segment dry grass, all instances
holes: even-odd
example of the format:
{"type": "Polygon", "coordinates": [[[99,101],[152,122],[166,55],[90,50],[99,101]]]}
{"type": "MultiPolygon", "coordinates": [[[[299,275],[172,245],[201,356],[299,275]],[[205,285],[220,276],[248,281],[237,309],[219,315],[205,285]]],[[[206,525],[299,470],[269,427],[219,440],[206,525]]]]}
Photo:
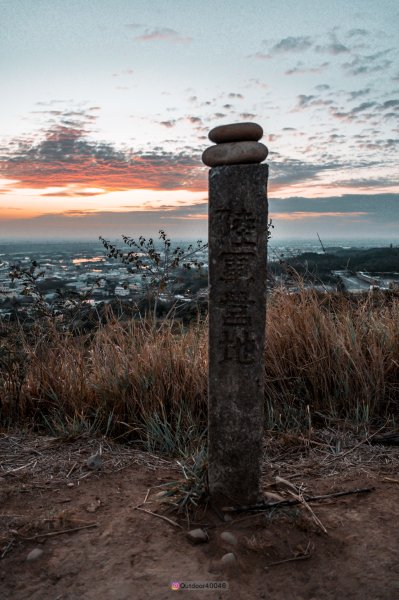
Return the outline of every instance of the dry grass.
{"type": "Polygon", "coordinates": [[[287,295],[280,291],[273,295],[268,309],[266,354],[265,358],[267,383],[266,396],[270,427],[279,421],[288,424],[298,418],[302,420],[312,418],[317,413],[332,417],[349,418],[358,422],[398,413],[399,403],[399,298],[380,295],[367,295],[360,298],[338,294],[320,295],[312,291],[303,291],[297,295],[287,295]],[[280,409],[281,418],[276,415],[280,409]]]}
{"type": "MultiPolygon", "coordinates": [[[[207,331],[205,322],[199,322],[187,328],[168,321],[157,329],[143,321],[110,321],[88,336],[78,336],[59,332],[54,325],[38,326],[29,336],[20,329],[0,343],[0,378],[1,422],[5,425],[32,423],[56,434],[75,435],[86,431],[119,437],[141,439],[148,450],[183,452],[200,444],[206,425],[207,378],[207,331]]],[[[318,295],[308,290],[293,296],[276,290],[269,299],[267,314],[267,340],[265,356],[266,382],[266,426],[270,429],[299,429],[311,426],[315,419],[343,418],[362,423],[398,414],[399,396],[399,298],[380,295],[355,299],[341,295],[318,295]]]]}

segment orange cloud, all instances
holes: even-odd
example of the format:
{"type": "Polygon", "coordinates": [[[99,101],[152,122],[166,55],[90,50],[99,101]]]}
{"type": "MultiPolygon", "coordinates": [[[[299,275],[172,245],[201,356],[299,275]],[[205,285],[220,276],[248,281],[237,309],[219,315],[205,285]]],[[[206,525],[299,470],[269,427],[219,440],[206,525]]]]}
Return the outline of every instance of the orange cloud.
{"type": "Polygon", "coordinates": [[[83,128],[57,124],[44,133],[44,139],[35,144],[25,140],[16,140],[4,156],[0,157],[0,172],[3,177],[14,180],[7,189],[23,188],[40,189],[74,186],[73,195],[86,195],[86,188],[96,188],[104,193],[112,191],[122,191],[134,189],[168,190],[189,189],[193,191],[205,191],[207,187],[205,168],[197,157],[186,154],[175,154],[161,150],[140,154],[131,150],[117,149],[112,144],[89,141],[83,128]]]}
{"type": "Polygon", "coordinates": [[[8,163],[1,165],[7,175],[19,181],[11,185],[9,189],[22,188],[41,189],[51,187],[62,187],[72,185],[76,186],[75,195],[94,195],[99,192],[88,194],[83,190],[78,192],[79,187],[101,188],[105,191],[123,191],[133,189],[150,189],[154,190],[183,189],[188,188],[194,191],[205,191],[207,186],[205,169],[192,159],[174,160],[173,156],[158,156],[135,156],[126,161],[115,161],[99,160],[82,156],[79,161],[69,163],[65,162],[48,162],[44,164],[39,161],[28,161],[8,163]]]}
{"type": "Polygon", "coordinates": [[[271,218],[276,219],[290,221],[304,220],[308,219],[329,217],[342,218],[362,216],[368,215],[368,213],[360,211],[346,212],[319,212],[297,211],[298,212],[282,213],[271,213],[271,218]]]}

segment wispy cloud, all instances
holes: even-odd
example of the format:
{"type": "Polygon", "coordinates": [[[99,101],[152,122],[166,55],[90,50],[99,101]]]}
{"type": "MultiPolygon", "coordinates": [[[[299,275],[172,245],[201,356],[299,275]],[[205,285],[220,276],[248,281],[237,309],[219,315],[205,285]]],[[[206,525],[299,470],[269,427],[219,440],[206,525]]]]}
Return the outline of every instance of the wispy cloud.
{"type": "Polygon", "coordinates": [[[370,35],[370,32],[362,28],[353,28],[346,33],[347,38],[362,37],[366,37],[370,35]]]}
{"type": "Polygon", "coordinates": [[[293,112],[297,112],[312,107],[323,107],[321,106],[327,107],[333,104],[333,100],[326,100],[319,96],[312,94],[307,95],[303,94],[297,95],[297,105],[293,108],[293,112]]]}
{"type": "Polygon", "coordinates": [[[345,54],[350,52],[349,48],[336,39],[332,39],[329,43],[322,45],[317,45],[314,50],[319,53],[327,53],[333,55],[345,54]]]}
{"type": "Polygon", "coordinates": [[[95,196],[102,195],[107,192],[104,190],[92,190],[78,189],[80,188],[75,189],[73,184],[66,189],[62,189],[58,191],[50,192],[45,192],[40,194],[41,197],[67,197],[71,198],[80,197],[91,197],[95,196]]]}
{"type": "Polygon", "coordinates": [[[330,187],[334,188],[335,187],[339,188],[343,187],[348,188],[352,188],[358,190],[363,190],[369,192],[377,188],[385,188],[389,187],[390,182],[386,178],[380,177],[372,177],[368,178],[364,177],[354,177],[350,178],[338,178],[332,183],[330,187]]]}
{"type": "Polygon", "coordinates": [[[348,62],[343,63],[342,68],[350,75],[354,76],[372,74],[383,71],[392,65],[393,61],[387,56],[391,53],[391,49],[381,51],[367,55],[358,55],[348,62]]]}
{"type": "Polygon", "coordinates": [[[339,196],[333,196],[313,199],[304,197],[294,197],[283,199],[275,199],[270,202],[270,211],[274,218],[277,214],[282,218],[290,219],[295,218],[303,219],[308,218],[342,216],[346,217],[363,216],[368,216],[377,222],[390,222],[399,224],[399,194],[386,194],[346,194],[339,196]]]}
{"type": "Polygon", "coordinates": [[[160,121],[160,123],[161,125],[167,128],[173,128],[176,124],[177,120],[175,119],[176,120],[172,120],[160,121]]]}
{"type": "MultiPolygon", "coordinates": [[[[304,51],[312,47],[314,41],[308,36],[290,36],[280,40],[271,47],[268,53],[268,57],[272,58],[273,56],[290,53],[295,53],[304,51]]],[[[267,40],[263,43],[267,44],[267,40]]]]}
{"type": "Polygon", "coordinates": [[[193,125],[202,125],[203,123],[201,117],[197,116],[190,116],[188,117],[187,118],[188,122],[192,124],[193,125]]]}
{"type": "Polygon", "coordinates": [[[370,86],[366,88],[349,92],[349,98],[350,100],[354,100],[358,98],[369,94],[371,90],[370,86]]]}
{"type": "Polygon", "coordinates": [[[381,109],[386,110],[386,109],[395,108],[399,107],[399,100],[397,99],[392,99],[382,103],[381,108],[381,109]]]}
{"type": "Polygon", "coordinates": [[[175,29],[164,27],[166,28],[160,28],[146,29],[141,35],[135,36],[135,40],[145,42],[159,41],[173,43],[190,43],[193,39],[190,37],[181,35],[178,31],[174,30],[175,29]]]}
{"type": "Polygon", "coordinates": [[[312,73],[314,74],[318,74],[324,71],[329,66],[330,62],[324,62],[318,65],[314,66],[306,66],[305,62],[300,61],[295,65],[297,66],[292,67],[285,71],[285,75],[299,75],[312,73]]]}
{"type": "Polygon", "coordinates": [[[380,103],[376,101],[366,101],[346,110],[332,106],[330,109],[330,114],[338,120],[351,122],[360,121],[373,117],[381,119],[399,119],[399,100],[395,99],[391,99],[380,103]]]}
{"type": "MultiPolygon", "coordinates": [[[[273,168],[271,169],[270,184],[269,188],[271,193],[275,193],[294,184],[303,183],[316,180],[319,175],[328,171],[334,171],[340,168],[338,161],[333,161],[325,163],[317,163],[307,162],[295,159],[286,159],[284,160],[273,161],[273,168]]],[[[271,155],[271,160],[274,158],[271,155]]]]}
{"type": "Polygon", "coordinates": [[[358,105],[351,109],[351,114],[357,114],[362,112],[367,111],[376,106],[378,104],[375,102],[370,102],[372,101],[368,102],[364,102],[359,105],[358,105]]]}
{"type": "Polygon", "coordinates": [[[113,73],[112,76],[115,77],[130,77],[134,75],[134,70],[129,68],[128,69],[124,69],[118,72],[113,73]]]}
{"type": "Polygon", "coordinates": [[[310,36],[289,36],[280,40],[272,45],[270,45],[270,41],[264,40],[263,44],[270,47],[267,52],[261,51],[253,55],[258,59],[270,59],[281,56],[302,53],[311,49],[317,53],[326,53],[334,56],[346,53],[350,53],[350,48],[341,42],[337,37],[336,33],[333,32],[328,34],[328,41],[323,40],[317,43],[318,39],[310,36]]]}

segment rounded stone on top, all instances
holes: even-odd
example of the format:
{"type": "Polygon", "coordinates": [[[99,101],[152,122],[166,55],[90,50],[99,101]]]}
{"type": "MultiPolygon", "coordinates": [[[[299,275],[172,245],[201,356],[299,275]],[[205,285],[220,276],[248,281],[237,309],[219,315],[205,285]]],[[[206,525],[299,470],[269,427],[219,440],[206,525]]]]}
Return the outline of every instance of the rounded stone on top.
{"type": "Polygon", "coordinates": [[[261,126],[255,123],[249,122],[244,122],[242,123],[237,123],[218,126],[214,128],[209,132],[208,136],[211,141],[215,143],[221,143],[245,141],[257,141],[263,137],[263,130],[261,126]]]}

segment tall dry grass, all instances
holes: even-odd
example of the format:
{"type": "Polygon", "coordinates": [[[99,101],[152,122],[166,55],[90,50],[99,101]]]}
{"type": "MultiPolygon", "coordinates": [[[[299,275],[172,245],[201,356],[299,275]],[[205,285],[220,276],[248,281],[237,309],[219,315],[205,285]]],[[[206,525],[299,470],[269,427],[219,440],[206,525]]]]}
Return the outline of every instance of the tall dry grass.
{"type": "Polygon", "coordinates": [[[346,418],[360,422],[392,415],[399,415],[399,298],[380,293],[358,297],[339,294],[320,295],[313,291],[303,290],[300,294],[288,295],[282,291],[276,291],[270,299],[267,318],[267,340],[265,356],[266,380],[266,410],[270,424],[295,424],[295,420],[305,420],[309,414],[313,415],[346,418]]]}
{"type": "MultiPolygon", "coordinates": [[[[92,335],[78,336],[59,332],[55,326],[37,327],[36,333],[25,334],[20,328],[11,339],[1,341],[0,376],[1,423],[10,425],[31,423],[56,433],[75,434],[84,431],[99,432],[118,437],[141,440],[148,448],[168,451],[183,450],[198,442],[206,427],[207,377],[207,324],[203,321],[185,328],[172,321],[165,322],[157,328],[143,321],[119,321],[115,319],[100,327],[92,335]]],[[[357,298],[340,295],[321,295],[305,290],[295,296],[276,290],[268,300],[265,363],[266,384],[265,397],[265,425],[269,428],[299,428],[310,419],[335,417],[367,422],[399,414],[399,297],[376,295],[357,298]]]]}

